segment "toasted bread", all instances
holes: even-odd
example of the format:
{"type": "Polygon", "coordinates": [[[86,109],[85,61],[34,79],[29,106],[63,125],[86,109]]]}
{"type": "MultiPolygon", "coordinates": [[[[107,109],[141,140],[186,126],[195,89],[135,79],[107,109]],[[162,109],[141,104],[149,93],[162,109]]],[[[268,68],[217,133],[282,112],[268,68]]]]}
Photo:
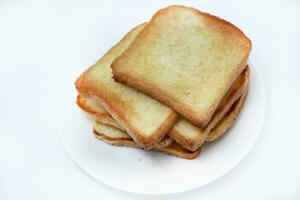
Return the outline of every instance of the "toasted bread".
{"type": "MultiPolygon", "coordinates": [[[[223,134],[226,130],[226,128],[231,126],[235,117],[239,114],[240,106],[236,109],[231,108],[233,103],[237,102],[237,100],[242,94],[245,90],[248,84],[249,70],[248,66],[246,68],[230,88],[227,94],[223,98],[212,120],[207,128],[203,129],[194,126],[185,120],[181,119],[172,127],[168,133],[168,135],[178,143],[187,149],[191,151],[197,150],[201,146],[204,141],[210,141],[218,136],[223,134]]],[[[102,106],[96,102],[91,106],[92,101],[83,100],[81,106],[89,115],[94,116],[100,115],[95,110],[102,110],[105,108],[98,108],[102,106]],[[93,105],[97,105],[98,109],[93,108],[93,105]]],[[[110,117],[110,121],[114,121],[113,120],[108,113],[106,114],[110,117]]],[[[81,99],[85,99],[82,96],[81,99]]],[[[237,104],[240,105],[241,103],[237,104]]]]}
{"type": "Polygon", "coordinates": [[[232,127],[243,106],[245,102],[248,91],[248,86],[245,91],[238,101],[236,101],[232,107],[231,107],[229,112],[228,113],[210,132],[207,138],[206,137],[206,142],[210,142],[214,141],[218,139],[226,133],[228,129],[232,127]]]}
{"type": "MultiPolygon", "coordinates": [[[[182,119],[178,120],[168,133],[168,135],[178,143],[191,151],[197,150],[206,140],[211,133],[209,132],[215,127],[217,123],[221,123],[223,127],[227,127],[226,122],[223,121],[223,119],[226,114],[231,108],[232,106],[242,94],[246,88],[248,84],[248,79],[250,71],[248,65],[230,88],[222,100],[212,119],[207,127],[203,129],[194,126],[186,120],[182,119]]],[[[97,110],[103,111],[104,109],[100,104],[95,101],[87,100],[82,100],[81,107],[92,116],[95,118],[100,115],[104,115],[106,113],[99,112],[97,114],[97,110]]],[[[106,115],[110,120],[108,121],[115,121],[107,112],[106,115]]],[[[216,129],[212,134],[216,135],[222,129],[216,129]]],[[[103,121],[100,119],[97,120],[103,123],[110,124],[105,122],[108,120],[103,121]]],[[[122,128],[119,128],[120,124],[114,127],[116,127],[122,130],[122,128]]],[[[236,111],[233,115],[234,116],[238,114],[236,111]]],[[[81,97],[80,99],[86,99],[81,97]]],[[[229,119],[233,119],[230,116],[229,119]]],[[[117,125],[117,122],[113,123],[117,125]]]]}
{"type": "Polygon", "coordinates": [[[194,159],[200,155],[201,150],[199,147],[197,150],[193,151],[189,151],[188,149],[184,148],[176,142],[174,140],[171,145],[165,148],[156,148],[153,150],[161,152],[178,157],[180,157],[186,159],[194,159]]]}
{"type": "MultiPolygon", "coordinates": [[[[169,132],[168,135],[184,147],[192,151],[198,149],[206,140],[211,130],[215,127],[218,122],[223,121],[220,123],[224,124],[227,123],[222,120],[226,114],[243,93],[248,85],[248,79],[250,71],[249,67],[246,67],[245,69],[233,84],[223,98],[207,127],[203,129],[194,126],[185,119],[181,119],[177,122],[175,124],[169,132]]],[[[220,131],[218,129],[216,132],[220,131]]],[[[221,125],[224,126],[226,125],[221,125]]]]}
{"type": "MultiPolygon", "coordinates": [[[[125,132],[117,129],[108,125],[103,124],[98,122],[97,121],[94,125],[94,131],[95,137],[107,143],[118,146],[124,146],[129,147],[140,148],[140,146],[135,143],[125,132]]],[[[152,150],[165,153],[171,155],[187,159],[193,159],[197,157],[200,153],[200,148],[196,151],[192,152],[182,147],[177,143],[173,141],[170,145],[167,139],[164,144],[161,140],[162,145],[156,147],[152,150]]]]}
{"type": "Polygon", "coordinates": [[[95,120],[103,123],[117,128],[121,130],[126,130],[118,124],[105,109],[100,103],[99,101],[94,100],[90,98],[84,98],[79,95],[77,96],[77,100],[76,102],[78,106],[90,116],[94,118],[95,120]]]}
{"type": "MultiPolygon", "coordinates": [[[[99,102],[91,99],[82,97],[79,94],[77,97],[77,105],[91,117],[95,120],[94,124],[94,129],[97,129],[97,123],[101,123],[107,125],[108,125],[122,131],[118,135],[114,135],[116,139],[128,139],[132,140],[132,139],[128,134],[124,134],[123,131],[125,131],[111,116],[102,106],[99,102]]],[[[167,136],[165,136],[160,142],[155,145],[155,147],[164,147],[169,146],[172,142],[174,140],[167,136]]],[[[118,133],[116,130],[115,133],[118,133]]],[[[123,142],[127,143],[126,141],[123,142]]]]}
{"type": "MultiPolygon", "coordinates": [[[[103,124],[103,123],[96,121],[94,121],[93,126],[94,131],[95,131],[100,134],[101,133],[105,133],[110,135],[105,135],[106,139],[110,141],[115,141],[113,140],[119,141],[115,144],[124,144],[134,143],[135,146],[133,147],[137,147],[142,148],[137,144],[132,140],[132,139],[126,132],[112,126],[103,124]]],[[[158,143],[157,143],[155,147],[158,148],[164,148],[170,145],[173,141],[172,139],[167,136],[166,136],[158,143]]]]}
{"type": "Polygon", "coordinates": [[[181,6],[169,6],[169,7],[159,10],[126,50],[112,63],[113,78],[117,81],[130,86],[151,96],[169,106],[197,127],[204,128],[208,125],[219,104],[233,82],[238,76],[246,65],[251,48],[251,41],[246,37],[242,31],[230,23],[217,17],[197,10],[193,8],[181,6]]]}
{"type": "Polygon", "coordinates": [[[122,53],[129,45],[140,31],[144,28],[145,24],[143,24],[138,26],[128,33],[118,44],[113,47],[99,60],[79,77],[76,82],[76,88],[81,96],[91,98],[101,102],[101,104],[126,131],[138,145],[146,149],[151,149],[164,137],[169,129],[174,123],[176,121],[177,115],[173,110],[148,96],[122,84],[118,83],[113,80],[110,66],[114,59],[122,53]]]}

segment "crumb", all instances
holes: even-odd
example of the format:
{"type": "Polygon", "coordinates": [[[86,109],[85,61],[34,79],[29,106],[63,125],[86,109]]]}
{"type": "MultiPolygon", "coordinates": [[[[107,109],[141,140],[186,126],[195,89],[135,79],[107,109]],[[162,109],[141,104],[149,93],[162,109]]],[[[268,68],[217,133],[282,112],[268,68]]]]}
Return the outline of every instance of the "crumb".
{"type": "Polygon", "coordinates": [[[139,157],[138,161],[142,161],[144,159],[140,158],[139,157]]]}

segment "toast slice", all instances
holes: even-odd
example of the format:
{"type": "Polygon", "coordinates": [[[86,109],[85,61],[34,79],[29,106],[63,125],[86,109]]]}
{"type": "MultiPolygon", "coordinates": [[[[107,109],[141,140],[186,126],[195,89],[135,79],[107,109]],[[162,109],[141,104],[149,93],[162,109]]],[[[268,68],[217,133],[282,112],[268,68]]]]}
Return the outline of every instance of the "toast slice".
{"type": "MultiPolygon", "coordinates": [[[[124,131],[117,128],[113,127],[109,125],[105,125],[104,123],[99,122],[95,120],[93,124],[93,128],[94,132],[101,133],[108,133],[111,135],[105,135],[106,139],[109,139],[109,141],[113,141],[117,140],[118,142],[117,144],[130,145],[128,144],[134,143],[134,147],[137,147],[142,148],[137,144],[136,144],[128,134],[124,131]]],[[[165,136],[160,142],[156,144],[155,148],[164,148],[169,146],[172,144],[173,140],[167,136],[165,136]]]]}
{"type": "MultiPolygon", "coordinates": [[[[205,141],[211,141],[213,137],[215,140],[218,135],[222,135],[232,124],[234,120],[237,116],[242,106],[237,106],[237,109],[233,109],[232,106],[247,88],[250,69],[247,66],[242,73],[230,88],[227,94],[223,98],[212,120],[207,128],[203,129],[194,126],[185,120],[181,119],[172,127],[168,133],[168,135],[178,143],[187,149],[191,151],[197,150],[205,141]]],[[[90,103],[91,101],[83,100],[84,103],[81,105],[82,109],[86,111],[89,115],[93,116],[95,115],[97,109],[93,109],[93,107],[90,103]]],[[[98,108],[102,106],[96,102],[92,105],[97,105],[98,108]]],[[[110,117],[110,120],[113,121],[114,119],[110,117]]],[[[86,99],[82,97],[78,99],[86,99]]],[[[104,108],[100,108],[102,109],[97,110],[104,110],[104,108]]],[[[106,115],[110,116],[107,112],[106,115]]]]}
{"type": "MultiPolygon", "coordinates": [[[[139,148],[141,147],[135,143],[125,132],[101,123],[97,122],[94,125],[94,131],[95,137],[105,142],[113,145],[130,147],[139,148]]],[[[162,152],[171,155],[187,159],[193,159],[197,157],[200,153],[200,148],[196,151],[192,152],[182,147],[177,143],[173,141],[170,145],[166,146],[158,146],[153,149],[155,151],[162,152]]]]}
{"type": "Polygon", "coordinates": [[[242,31],[230,23],[217,17],[197,10],[193,8],[181,6],[169,6],[169,7],[159,10],[126,50],[111,64],[114,80],[130,86],[151,96],[167,105],[179,113],[185,118],[196,126],[204,129],[208,124],[222,99],[234,81],[242,71],[246,64],[251,50],[251,41],[244,35],[242,31]]]}
{"type": "Polygon", "coordinates": [[[228,129],[230,129],[233,125],[243,106],[245,102],[247,94],[248,94],[248,85],[245,91],[239,99],[240,100],[236,101],[230,109],[227,115],[211,130],[206,139],[206,142],[210,142],[214,141],[218,139],[226,133],[228,129]]]}
{"type": "Polygon", "coordinates": [[[207,127],[203,129],[196,127],[186,120],[182,118],[177,122],[175,124],[169,132],[168,135],[177,142],[184,147],[192,151],[198,149],[206,140],[211,130],[215,127],[218,122],[226,123],[221,121],[228,112],[232,106],[240,97],[244,92],[248,84],[248,80],[250,71],[248,65],[241,74],[235,81],[226,94],[222,99],[221,103],[219,105],[207,127]]]}
{"type": "Polygon", "coordinates": [[[138,26],[128,33],[118,44],[113,47],[98,61],[78,78],[75,84],[78,91],[81,96],[90,98],[99,101],[104,108],[109,112],[122,128],[123,127],[138,145],[146,149],[151,149],[164,137],[170,128],[176,121],[177,115],[173,110],[148,96],[122,84],[115,82],[112,78],[112,74],[110,66],[114,59],[120,55],[124,51],[143,28],[146,25],[144,24],[138,26]]]}
{"type": "MultiPolygon", "coordinates": [[[[85,112],[91,117],[95,120],[94,125],[94,129],[96,129],[95,127],[97,127],[97,123],[101,123],[116,128],[120,130],[125,131],[111,116],[102,106],[100,102],[87,98],[81,97],[79,94],[77,97],[77,105],[85,112]]],[[[174,140],[167,136],[165,136],[160,142],[155,145],[155,147],[165,147],[170,145],[173,141],[174,140]]],[[[132,140],[132,139],[127,133],[124,138],[124,134],[118,134],[120,135],[116,135],[116,139],[128,139],[132,140]]]]}

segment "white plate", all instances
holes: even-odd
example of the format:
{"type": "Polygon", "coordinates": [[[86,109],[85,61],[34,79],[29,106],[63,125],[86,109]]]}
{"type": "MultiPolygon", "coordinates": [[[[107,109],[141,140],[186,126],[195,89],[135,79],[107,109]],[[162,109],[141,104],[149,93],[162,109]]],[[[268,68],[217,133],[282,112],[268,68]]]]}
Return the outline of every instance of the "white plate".
{"type": "Polygon", "coordinates": [[[78,75],[99,57],[98,52],[105,52],[118,38],[114,38],[103,43],[94,43],[85,48],[85,53],[80,55],[74,65],[68,68],[60,85],[62,86],[57,101],[57,119],[58,129],[64,145],[72,158],[87,174],[107,185],[126,191],[145,194],[163,194],[183,192],[205,185],[227,173],[242,160],[251,149],[259,135],[265,116],[265,93],[263,83],[256,69],[251,64],[250,87],[249,94],[243,109],[234,126],[223,138],[211,144],[204,145],[200,156],[194,160],[186,160],[158,153],[123,147],[116,147],[105,143],[94,138],[92,131],[92,121],[76,106],[75,101],[77,93],[74,86],[74,82],[78,75]]]}

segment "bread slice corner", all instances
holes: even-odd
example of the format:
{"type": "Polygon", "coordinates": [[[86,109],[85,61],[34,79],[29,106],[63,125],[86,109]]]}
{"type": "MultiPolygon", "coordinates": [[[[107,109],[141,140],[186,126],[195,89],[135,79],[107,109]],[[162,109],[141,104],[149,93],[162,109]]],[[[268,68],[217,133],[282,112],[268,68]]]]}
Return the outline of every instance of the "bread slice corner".
{"type": "Polygon", "coordinates": [[[123,127],[138,145],[146,149],[151,149],[165,136],[170,128],[175,122],[177,118],[177,113],[154,99],[125,85],[115,82],[112,78],[112,74],[110,66],[114,59],[120,55],[126,49],[145,26],[147,24],[141,24],[132,30],[118,43],[114,46],[100,59],[91,67],[82,74],[77,80],[75,84],[80,96],[89,98],[96,99],[117,122],[122,127],[123,127]]]}
{"type": "Polygon", "coordinates": [[[168,133],[169,136],[176,141],[181,145],[186,148],[192,151],[197,149],[206,141],[210,134],[218,135],[221,129],[216,127],[218,123],[218,127],[224,127],[223,132],[227,131],[224,129],[230,125],[225,124],[231,120],[223,120],[226,118],[230,118],[238,115],[239,111],[232,109],[233,106],[244,93],[248,86],[248,82],[250,70],[248,65],[232,85],[226,94],[222,99],[221,103],[220,103],[207,127],[203,129],[195,126],[186,120],[181,118],[172,128],[168,133]],[[213,134],[211,130],[216,128],[213,134]],[[231,117],[226,116],[230,115],[231,117]]]}

